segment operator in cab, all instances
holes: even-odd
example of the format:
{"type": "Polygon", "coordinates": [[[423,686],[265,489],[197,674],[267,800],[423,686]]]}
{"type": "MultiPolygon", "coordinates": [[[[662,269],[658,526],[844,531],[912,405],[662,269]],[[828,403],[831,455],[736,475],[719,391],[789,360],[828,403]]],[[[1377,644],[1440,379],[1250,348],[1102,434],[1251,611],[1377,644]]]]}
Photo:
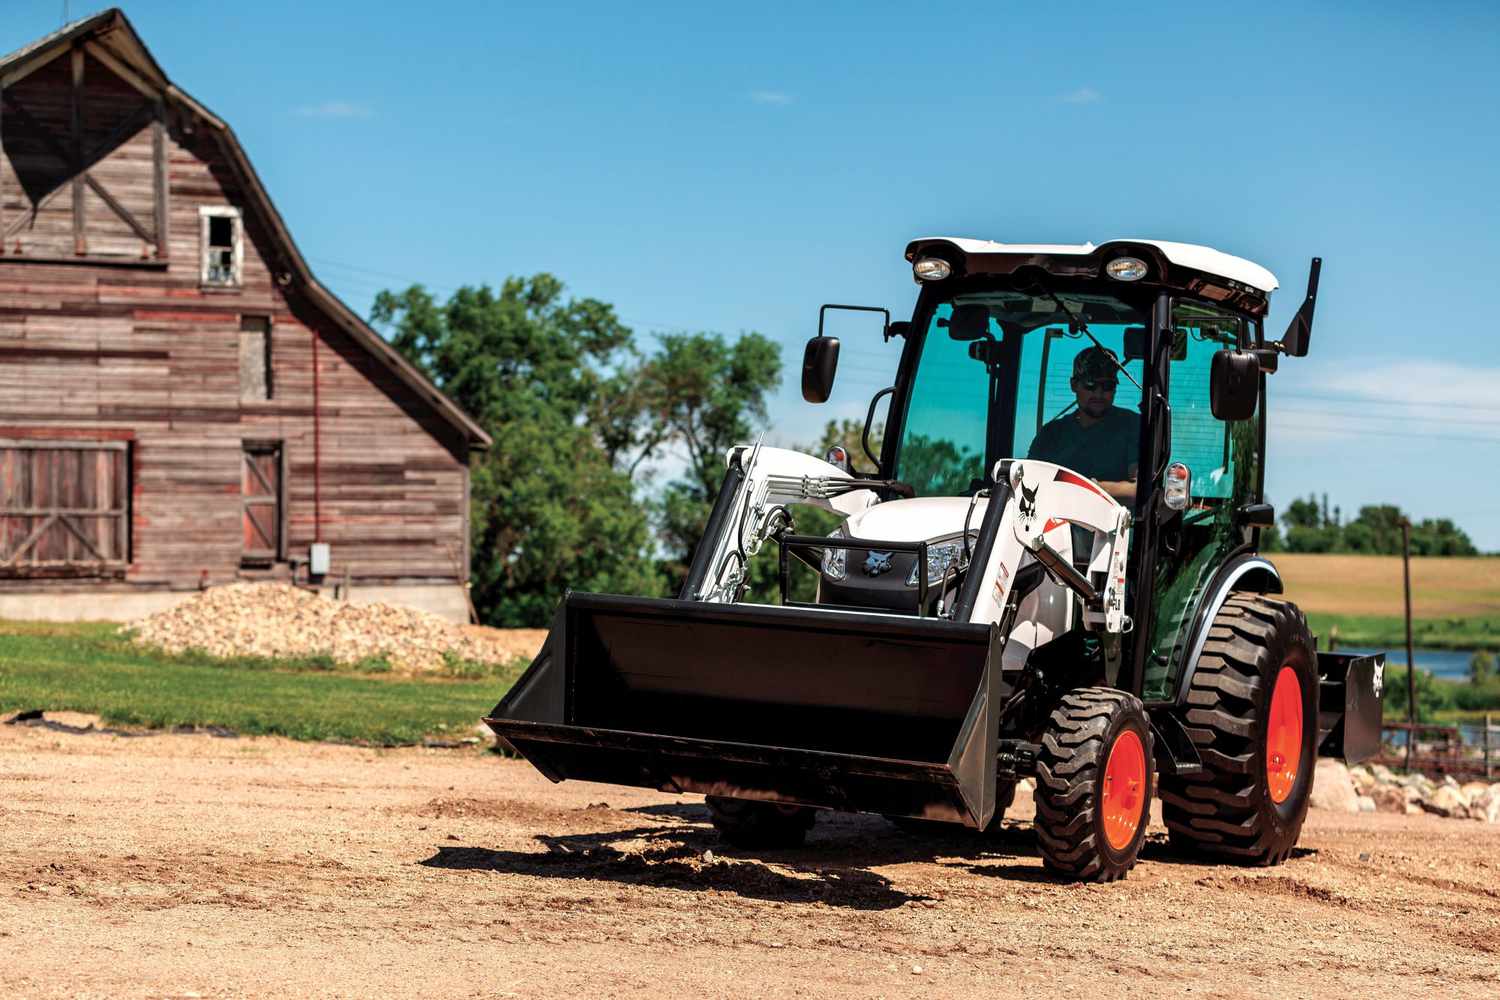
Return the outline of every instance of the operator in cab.
{"type": "Polygon", "coordinates": [[[1064,466],[1094,480],[1117,501],[1127,506],[1134,503],[1138,470],[1140,419],[1138,414],[1114,405],[1119,373],[1115,352],[1094,345],[1075,356],[1070,386],[1076,396],[1076,409],[1045,424],[1035,436],[1027,457],[1064,466]]]}

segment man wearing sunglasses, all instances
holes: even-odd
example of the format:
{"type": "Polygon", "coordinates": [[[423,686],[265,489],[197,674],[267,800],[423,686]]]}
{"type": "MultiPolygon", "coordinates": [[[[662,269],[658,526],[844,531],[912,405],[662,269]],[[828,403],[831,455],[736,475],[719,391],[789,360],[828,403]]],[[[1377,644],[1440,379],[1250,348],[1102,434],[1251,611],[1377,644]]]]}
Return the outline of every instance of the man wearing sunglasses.
{"type": "Polygon", "coordinates": [[[1119,370],[1114,352],[1096,345],[1081,352],[1074,359],[1070,386],[1075,394],[1076,408],[1045,424],[1037,434],[1027,457],[1060,465],[1092,478],[1119,502],[1129,505],[1134,502],[1138,467],[1140,415],[1114,405],[1119,370]]]}

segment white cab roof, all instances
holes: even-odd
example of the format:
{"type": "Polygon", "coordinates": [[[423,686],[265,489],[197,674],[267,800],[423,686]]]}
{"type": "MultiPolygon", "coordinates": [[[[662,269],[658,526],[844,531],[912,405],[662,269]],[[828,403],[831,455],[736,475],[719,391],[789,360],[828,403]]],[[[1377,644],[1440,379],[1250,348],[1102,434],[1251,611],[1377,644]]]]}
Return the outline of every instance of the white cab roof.
{"type": "Polygon", "coordinates": [[[1038,255],[1057,256],[1094,254],[1100,247],[1115,243],[1145,244],[1156,248],[1173,264],[1231,279],[1268,293],[1279,288],[1276,277],[1269,270],[1252,262],[1209,247],[1176,242],[1145,239],[1112,239],[1100,244],[1012,244],[958,237],[925,237],[915,242],[939,240],[953,244],[967,255],[986,254],[1009,255],[1038,255]]]}

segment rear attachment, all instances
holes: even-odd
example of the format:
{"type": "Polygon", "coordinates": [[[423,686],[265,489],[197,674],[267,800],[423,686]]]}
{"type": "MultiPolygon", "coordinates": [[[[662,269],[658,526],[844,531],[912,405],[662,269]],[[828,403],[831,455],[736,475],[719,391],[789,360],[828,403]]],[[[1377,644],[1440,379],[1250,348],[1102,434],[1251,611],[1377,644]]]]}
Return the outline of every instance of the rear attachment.
{"type": "Polygon", "coordinates": [[[485,721],[503,741],[554,781],[572,779],[958,822],[984,829],[995,812],[1001,638],[989,626],[855,613],[574,593],[565,598],[539,657],[485,721]]]}

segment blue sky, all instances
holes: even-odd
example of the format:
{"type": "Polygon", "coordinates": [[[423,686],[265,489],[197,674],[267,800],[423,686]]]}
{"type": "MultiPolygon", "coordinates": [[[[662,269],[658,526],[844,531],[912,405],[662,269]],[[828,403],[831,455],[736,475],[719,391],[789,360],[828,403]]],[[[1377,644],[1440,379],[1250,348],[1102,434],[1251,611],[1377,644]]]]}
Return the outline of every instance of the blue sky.
{"type": "MultiPolygon", "coordinates": [[[[234,126],[319,276],[363,313],[377,289],[419,281],[439,290],[547,269],[577,293],[609,300],[644,336],[661,329],[758,330],[781,341],[791,369],[824,301],[864,302],[908,313],[916,295],[901,250],[917,234],[1067,242],[1136,236],[1206,243],[1269,266],[1282,280],[1270,327],[1280,330],[1300,299],[1310,255],[1326,258],[1312,356],[1288,362],[1272,381],[1268,493],[1275,502],[1323,491],[1348,514],[1364,503],[1397,502],[1417,517],[1453,516],[1484,549],[1500,550],[1500,325],[1485,311],[1500,284],[1500,131],[1492,126],[1500,79],[1500,8],[1492,4],[1071,4],[847,3],[738,5],[450,3],[424,6],[266,0],[250,6],[143,1],[124,8],[168,74],[234,126]]],[[[771,438],[802,441],[830,415],[857,415],[894,366],[894,350],[849,328],[835,400],[821,409],[801,402],[792,379],[773,405],[771,438]]],[[[59,26],[61,0],[6,0],[0,48],[9,50],[59,26]]]]}

